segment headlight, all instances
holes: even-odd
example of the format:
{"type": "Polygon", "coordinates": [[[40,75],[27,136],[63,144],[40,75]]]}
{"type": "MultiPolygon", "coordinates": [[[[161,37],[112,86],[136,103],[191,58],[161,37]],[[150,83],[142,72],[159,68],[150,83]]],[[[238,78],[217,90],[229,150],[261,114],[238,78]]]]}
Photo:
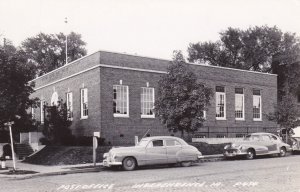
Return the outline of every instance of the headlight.
{"type": "Polygon", "coordinates": [[[224,148],[225,150],[229,148],[231,146],[229,145],[225,145],[224,148]]]}
{"type": "Polygon", "coordinates": [[[103,159],[106,159],[108,157],[108,153],[104,153],[103,155],[103,159]]]}
{"type": "Polygon", "coordinates": [[[292,145],[295,146],[297,145],[297,142],[295,141],[293,141],[292,145]]]}

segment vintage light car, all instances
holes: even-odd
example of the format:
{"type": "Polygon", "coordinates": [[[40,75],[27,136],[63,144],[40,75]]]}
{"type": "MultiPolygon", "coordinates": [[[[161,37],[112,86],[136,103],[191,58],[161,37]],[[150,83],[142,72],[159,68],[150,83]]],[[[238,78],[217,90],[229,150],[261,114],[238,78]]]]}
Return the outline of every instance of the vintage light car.
{"type": "Polygon", "coordinates": [[[285,156],[287,151],[291,151],[291,146],[285,143],[277,136],[273,134],[269,133],[253,133],[246,136],[243,141],[239,142],[234,142],[229,145],[224,146],[224,152],[223,154],[226,158],[238,156],[244,156],[248,159],[252,159],[256,156],[262,155],[277,154],[282,157],[285,156]]]}
{"type": "Polygon", "coordinates": [[[299,152],[300,150],[300,125],[299,127],[293,128],[292,134],[290,137],[289,135],[288,142],[292,147],[293,152],[299,152]]]}
{"type": "Polygon", "coordinates": [[[124,170],[130,171],[135,169],[138,166],[148,165],[163,164],[175,164],[179,163],[183,166],[189,166],[195,161],[199,159],[204,158],[199,150],[193,146],[189,145],[183,140],[179,138],[171,136],[156,136],[154,137],[150,137],[142,138],[140,142],[136,146],[130,147],[122,147],[112,148],[109,152],[104,154],[103,159],[104,157],[103,164],[106,167],[118,166],[122,166],[124,170]]]}

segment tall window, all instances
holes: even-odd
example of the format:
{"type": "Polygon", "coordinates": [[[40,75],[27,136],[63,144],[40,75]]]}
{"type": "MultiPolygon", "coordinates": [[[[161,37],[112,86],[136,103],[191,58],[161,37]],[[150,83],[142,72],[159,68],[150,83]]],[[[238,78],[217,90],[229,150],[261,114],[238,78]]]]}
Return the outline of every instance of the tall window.
{"type": "Polygon", "coordinates": [[[67,106],[67,116],[68,120],[72,121],[73,119],[73,96],[72,92],[68,92],[66,96],[67,106]]]}
{"type": "Polygon", "coordinates": [[[88,118],[88,89],[86,88],[82,89],[81,90],[81,119],[85,119],[88,118]]]}
{"type": "Polygon", "coordinates": [[[36,117],[35,116],[35,110],[34,106],[31,106],[31,116],[34,121],[36,117]]]}
{"type": "Polygon", "coordinates": [[[220,86],[216,86],[216,119],[219,120],[225,120],[226,118],[226,102],[225,87],[220,86]]]}
{"type": "Polygon", "coordinates": [[[261,95],[261,91],[259,90],[253,90],[253,119],[254,121],[258,121],[262,120],[262,110],[261,95]]]}
{"type": "Polygon", "coordinates": [[[154,88],[147,88],[143,87],[141,91],[141,117],[145,117],[146,118],[148,117],[153,118],[154,116],[154,111],[153,113],[154,105],[154,88]]]}
{"type": "Polygon", "coordinates": [[[51,106],[57,106],[58,104],[58,96],[57,92],[55,92],[52,94],[51,101],[51,106]]]}
{"type": "Polygon", "coordinates": [[[113,109],[114,117],[128,117],[129,115],[129,103],[128,90],[128,86],[118,85],[114,85],[113,88],[113,109]]]}
{"type": "Polygon", "coordinates": [[[236,120],[244,120],[244,92],[243,88],[235,88],[235,116],[236,120]]]}
{"type": "Polygon", "coordinates": [[[44,124],[45,114],[45,101],[41,100],[40,103],[40,123],[43,124],[44,124]]]}

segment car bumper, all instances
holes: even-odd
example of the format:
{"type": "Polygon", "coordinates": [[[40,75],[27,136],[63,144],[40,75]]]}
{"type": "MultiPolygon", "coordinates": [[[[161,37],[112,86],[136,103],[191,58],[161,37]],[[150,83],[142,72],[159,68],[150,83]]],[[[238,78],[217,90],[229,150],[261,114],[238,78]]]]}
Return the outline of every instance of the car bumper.
{"type": "Polygon", "coordinates": [[[201,159],[205,158],[204,157],[203,155],[199,155],[197,156],[198,160],[201,159]]]}
{"type": "Polygon", "coordinates": [[[107,160],[103,160],[103,166],[105,167],[118,166],[122,165],[122,162],[112,162],[107,160]]]}
{"type": "Polygon", "coordinates": [[[228,150],[224,151],[223,155],[226,157],[232,157],[245,155],[248,153],[245,153],[239,150],[229,150],[227,151],[228,150]]]}

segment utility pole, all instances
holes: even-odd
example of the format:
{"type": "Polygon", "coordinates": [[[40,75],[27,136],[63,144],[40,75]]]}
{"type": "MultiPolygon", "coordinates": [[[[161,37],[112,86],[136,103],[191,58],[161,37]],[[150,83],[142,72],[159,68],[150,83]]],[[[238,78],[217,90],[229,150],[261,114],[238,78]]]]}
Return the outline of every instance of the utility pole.
{"type": "Polygon", "coordinates": [[[10,127],[9,128],[10,133],[11,147],[12,152],[13,166],[13,171],[17,171],[16,170],[15,155],[13,141],[12,132],[12,128],[11,128],[14,123],[13,121],[9,122],[8,122],[3,125],[10,127]]]}
{"type": "Polygon", "coordinates": [[[67,25],[68,21],[67,20],[67,16],[65,19],[66,28],[66,32],[64,33],[66,33],[65,37],[66,35],[65,46],[66,46],[65,53],[66,61],[66,65],[68,63],[68,59],[67,50],[68,49],[67,44],[67,38],[68,40],[67,35],[68,37],[67,30],[67,25]]]}

